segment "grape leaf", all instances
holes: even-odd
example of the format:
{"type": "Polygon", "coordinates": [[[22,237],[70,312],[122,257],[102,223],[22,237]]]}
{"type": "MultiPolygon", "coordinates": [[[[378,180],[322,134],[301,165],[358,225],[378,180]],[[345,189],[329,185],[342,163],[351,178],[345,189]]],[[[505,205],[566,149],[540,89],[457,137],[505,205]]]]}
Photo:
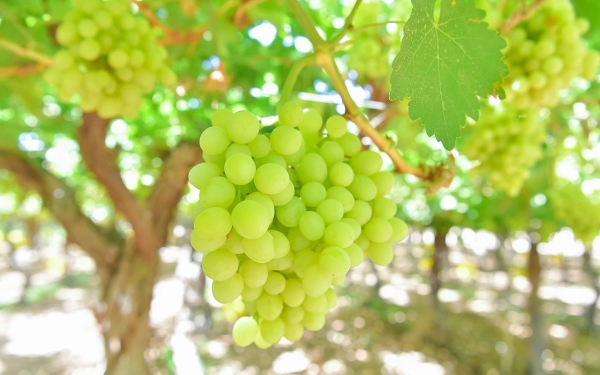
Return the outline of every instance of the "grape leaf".
{"type": "Polygon", "coordinates": [[[409,98],[409,117],[414,120],[420,118],[430,136],[434,134],[446,149],[452,149],[466,120],[465,115],[477,121],[480,105],[478,96],[498,95],[503,96],[500,82],[507,73],[507,68],[503,61],[501,51],[507,44],[495,31],[487,29],[487,23],[482,22],[485,12],[476,8],[473,0],[441,0],[441,10],[438,24],[434,19],[434,7],[437,0],[413,0],[413,11],[404,29],[404,36],[401,49],[394,61],[391,79],[390,100],[409,98]]]}

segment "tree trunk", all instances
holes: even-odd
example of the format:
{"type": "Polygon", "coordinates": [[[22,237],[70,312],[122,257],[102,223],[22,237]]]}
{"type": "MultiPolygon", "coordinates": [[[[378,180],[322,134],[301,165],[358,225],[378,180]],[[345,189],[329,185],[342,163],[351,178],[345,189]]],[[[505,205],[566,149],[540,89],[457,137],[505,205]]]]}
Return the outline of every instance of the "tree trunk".
{"type": "Polygon", "coordinates": [[[133,245],[128,245],[119,261],[114,273],[105,283],[101,307],[104,311],[98,315],[103,329],[107,362],[105,375],[148,375],[149,371],[144,355],[152,335],[152,330],[149,326],[149,313],[155,281],[157,274],[157,262],[151,263],[146,259],[142,257],[141,252],[135,251],[133,245]]]}
{"type": "Polygon", "coordinates": [[[541,309],[541,301],[538,295],[540,281],[541,267],[539,256],[537,249],[537,243],[532,242],[530,251],[528,264],[529,278],[532,288],[528,303],[528,311],[530,316],[532,333],[529,344],[529,354],[528,375],[544,375],[542,354],[545,349],[545,335],[544,318],[541,309]]]}
{"type": "Polygon", "coordinates": [[[446,238],[448,230],[444,229],[439,229],[436,233],[434,241],[434,249],[433,260],[430,275],[431,295],[435,318],[438,329],[443,330],[446,328],[445,327],[442,307],[439,298],[439,291],[441,288],[440,274],[443,268],[443,260],[445,259],[447,251],[446,238]]]}
{"type": "Polygon", "coordinates": [[[592,248],[587,248],[584,254],[584,271],[590,276],[592,283],[592,287],[594,291],[595,295],[593,301],[590,305],[586,314],[587,318],[588,326],[590,330],[595,328],[595,312],[598,301],[600,294],[600,287],[598,284],[598,274],[592,262],[591,255],[592,248]]]}

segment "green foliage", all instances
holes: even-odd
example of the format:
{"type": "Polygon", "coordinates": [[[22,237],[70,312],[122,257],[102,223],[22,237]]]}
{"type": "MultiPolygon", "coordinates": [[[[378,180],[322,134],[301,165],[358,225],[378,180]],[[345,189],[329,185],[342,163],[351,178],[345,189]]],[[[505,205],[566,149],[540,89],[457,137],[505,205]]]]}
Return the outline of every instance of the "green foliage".
{"type": "Polygon", "coordinates": [[[485,13],[475,7],[474,2],[467,0],[442,0],[438,23],[434,18],[435,0],[415,2],[413,12],[404,29],[405,34],[403,46],[393,64],[390,99],[399,99],[410,98],[409,113],[412,119],[421,118],[429,134],[441,141],[446,149],[454,148],[456,138],[460,137],[460,128],[465,122],[465,115],[477,121],[480,105],[477,96],[501,95],[499,83],[506,70],[500,51],[507,45],[494,31],[487,29],[487,24],[481,21],[485,13]]]}

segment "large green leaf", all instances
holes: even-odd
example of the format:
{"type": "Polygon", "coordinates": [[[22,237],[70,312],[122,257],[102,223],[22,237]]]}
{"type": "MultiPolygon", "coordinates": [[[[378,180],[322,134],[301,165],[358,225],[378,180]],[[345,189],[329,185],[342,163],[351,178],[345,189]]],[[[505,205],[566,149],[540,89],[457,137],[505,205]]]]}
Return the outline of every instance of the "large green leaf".
{"type": "Polygon", "coordinates": [[[480,106],[478,96],[482,97],[494,94],[502,94],[500,84],[502,78],[508,70],[502,59],[501,51],[506,45],[503,39],[494,31],[487,29],[487,24],[481,21],[486,13],[476,8],[473,0],[441,0],[441,12],[437,24],[434,18],[434,7],[437,0],[413,0],[413,12],[405,27],[401,50],[393,63],[390,99],[410,98],[409,113],[412,120],[420,118],[430,135],[435,135],[447,150],[454,147],[456,138],[460,137],[460,127],[465,124],[466,116],[476,120],[480,106]]]}

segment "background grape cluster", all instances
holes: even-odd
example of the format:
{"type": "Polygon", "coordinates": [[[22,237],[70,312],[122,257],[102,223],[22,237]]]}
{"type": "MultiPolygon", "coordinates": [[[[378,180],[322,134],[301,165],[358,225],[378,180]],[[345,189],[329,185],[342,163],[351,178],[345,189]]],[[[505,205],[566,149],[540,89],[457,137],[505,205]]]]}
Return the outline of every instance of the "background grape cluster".
{"type": "Polygon", "coordinates": [[[579,76],[592,81],[600,63],[600,55],[598,51],[588,50],[581,36],[589,29],[589,21],[582,18],[577,19],[572,4],[567,0],[550,0],[545,2],[542,8],[510,31],[506,38],[509,45],[504,52],[509,68],[509,75],[504,85],[508,101],[512,102],[517,109],[525,109],[532,106],[547,107],[555,107],[558,103],[560,90],[568,87],[572,79],[579,76]]]}
{"type": "Polygon", "coordinates": [[[74,6],[57,30],[56,39],[64,48],[55,54],[53,66],[45,73],[45,80],[57,89],[59,98],[67,103],[75,94],[81,98],[80,107],[87,112],[97,111],[101,117],[110,118],[121,116],[136,118],[141,107],[143,94],[153,91],[157,79],[165,84],[173,84],[176,80],[175,75],[165,62],[167,51],[158,44],[152,29],[145,18],[135,16],[127,0],[80,0],[74,2],[74,6]]]}
{"type": "Polygon", "coordinates": [[[291,341],[299,341],[305,329],[318,330],[324,326],[326,313],[337,304],[337,295],[331,287],[342,283],[350,268],[358,266],[367,254],[376,265],[388,265],[393,259],[392,243],[403,240],[408,234],[407,224],[395,217],[397,208],[395,202],[386,196],[393,186],[393,173],[382,171],[382,158],[376,151],[363,151],[359,138],[347,131],[347,121],[341,116],[330,117],[324,125],[319,113],[313,110],[304,111],[295,101],[283,105],[279,113],[279,122],[270,133],[261,127],[256,116],[248,111],[232,112],[226,109],[216,111],[212,119],[213,126],[201,133],[200,142],[206,161],[194,167],[189,174],[190,183],[200,190],[191,242],[195,249],[204,253],[202,264],[205,274],[213,280],[212,291],[216,300],[224,304],[232,303],[230,310],[242,315],[233,326],[234,341],[242,347],[254,343],[262,349],[277,343],[284,337],[291,341]]]}
{"type": "Polygon", "coordinates": [[[595,194],[585,194],[580,185],[570,182],[560,181],[555,189],[550,196],[551,205],[558,219],[571,228],[575,234],[576,238],[580,239],[587,245],[591,244],[598,234],[598,228],[597,223],[600,222],[600,202],[597,191],[595,194]]]}
{"type": "Polygon", "coordinates": [[[471,160],[477,160],[481,163],[473,169],[473,173],[484,176],[490,183],[493,188],[506,191],[511,196],[518,194],[524,182],[530,176],[530,169],[543,155],[542,145],[546,136],[546,122],[540,115],[540,110],[533,108],[525,110],[518,110],[510,105],[484,105],[479,119],[469,130],[461,147],[461,151],[471,160]]]}

